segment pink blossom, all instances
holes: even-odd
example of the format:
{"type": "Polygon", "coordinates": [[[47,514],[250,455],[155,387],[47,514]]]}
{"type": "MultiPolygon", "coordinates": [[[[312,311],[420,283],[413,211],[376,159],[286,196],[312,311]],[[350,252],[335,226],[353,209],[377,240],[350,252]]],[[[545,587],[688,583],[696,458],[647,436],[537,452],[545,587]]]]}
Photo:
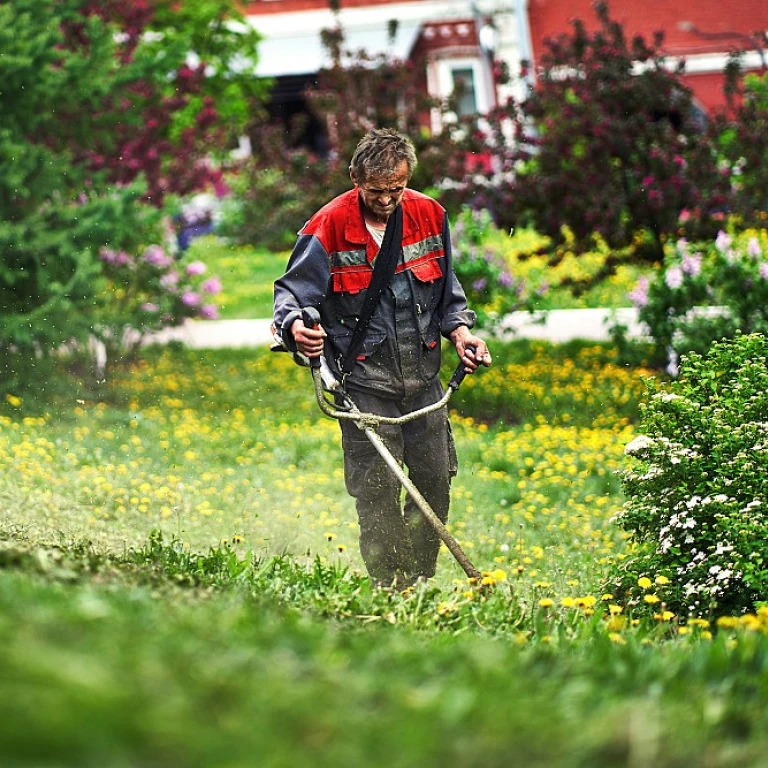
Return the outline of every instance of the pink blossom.
{"type": "Polygon", "coordinates": [[[762,262],[759,267],[759,274],[762,279],[768,280],[768,262],[762,262]]]}
{"type": "Polygon", "coordinates": [[[172,271],[167,273],[160,278],[160,283],[161,287],[167,291],[171,292],[175,290],[178,284],[179,280],[179,275],[176,271],[172,271]]]}
{"type": "Polygon", "coordinates": [[[221,282],[219,278],[215,276],[213,276],[204,281],[201,287],[202,291],[209,294],[217,294],[221,292],[222,286],[221,282]]]}
{"type": "Polygon", "coordinates": [[[143,311],[153,313],[159,311],[159,305],[152,303],[148,302],[141,305],[140,309],[143,311]]]}
{"type": "Polygon", "coordinates": [[[676,266],[673,266],[668,269],[665,275],[665,281],[668,287],[674,290],[678,288],[683,284],[684,276],[682,269],[676,266]]]}
{"type": "Polygon", "coordinates": [[[646,306],[648,302],[648,297],[649,281],[647,277],[643,276],[638,279],[636,287],[632,291],[628,293],[628,297],[636,308],[641,308],[646,306]]]}
{"type": "Polygon", "coordinates": [[[193,276],[200,275],[204,274],[207,268],[203,262],[199,261],[189,263],[186,268],[186,272],[188,276],[193,276]]]}
{"type": "Polygon", "coordinates": [[[165,253],[162,247],[158,245],[150,245],[145,250],[143,255],[144,261],[159,269],[164,269],[172,265],[173,259],[165,253]]]}
{"type": "Polygon", "coordinates": [[[715,244],[716,248],[722,253],[725,253],[730,247],[732,242],[732,238],[728,234],[721,229],[718,233],[715,244]]]}
{"type": "Polygon", "coordinates": [[[182,303],[186,306],[193,307],[198,306],[200,302],[200,298],[199,294],[193,291],[188,290],[181,295],[181,299],[182,303]]]}
{"type": "Polygon", "coordinates": [[[681,223],[687,223],[691,218],[691,212],[687,209],[682,209],[677,220],[681,223]]]}
{"type": "Polygon", "coordinates": [[[218,316],[218,308],[213,304],[205,304],[200,308],[199,313],[202,318],[207,319],[216,319],[218,316]]]}
{"type": "Polygon", "coordinates": [[[754,258],[758,258],[762,253],[758,240],[753,236],[749,241],[747,247],[747,253],[750,257],[754,258]]]}
{"type": "Polygon", "coordinates": [[[698,275],[701,271],[702,257],[701,253],[690,254],[686,253],[682,259],[681,268],[683,272],[689,275],[694,276],[698,275]]]}

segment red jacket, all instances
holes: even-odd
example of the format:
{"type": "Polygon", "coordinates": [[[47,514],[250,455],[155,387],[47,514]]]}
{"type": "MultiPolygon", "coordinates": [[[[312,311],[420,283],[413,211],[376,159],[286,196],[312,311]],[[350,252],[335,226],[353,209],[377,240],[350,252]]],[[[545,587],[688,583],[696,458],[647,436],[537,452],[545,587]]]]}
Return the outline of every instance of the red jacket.
{"type": "MultiPolygon", "coordinates": [[[[447,335],[461,325],[473,327],[475,315],[467,308],[465,295],[453,272],[449,226],[445,211],[439,203],[420,193],[406,189],[402,199],[403,217],[402,254],[394,276],[371,320],[358,361],[347,382],[352,387],[382,391],[401,396],[420,390],[433,381],[440,367],[440,334],[447,335]]],[[[316,213],[300,231],[285,274],[275,284],[275,323],[288,347],[295,348],[289,329],[304,307],[313,306],[319,310],[328,338],[325,355],[333,369],[346,352],[371,279],[378,247],[365,225],[356,188],[334,199],[316,213]]]]}

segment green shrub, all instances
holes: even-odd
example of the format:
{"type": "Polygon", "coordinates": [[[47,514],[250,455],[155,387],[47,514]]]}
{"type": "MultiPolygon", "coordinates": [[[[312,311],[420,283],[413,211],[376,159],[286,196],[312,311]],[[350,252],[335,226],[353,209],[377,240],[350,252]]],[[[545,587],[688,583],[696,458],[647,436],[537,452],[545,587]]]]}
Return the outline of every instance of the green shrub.
{"type": "Polygon", "coordinates": [[[538,287],[512,275],[497,240],[491,236],[496,228],[488,211],[480,211],[465,207],[457,218],[452,234],[455,272],[466,293],[469,305],[477,313],[478,325],[487,329],[493,328],[507,313],[521,309],[541,309],[541,299],[546,290],[543,283],[538,287]]]}
{"type": "Polygon", "coordinates": [[[715,242],[695,246],[682,239],[678,241],[673,251],[667,254],[663,269],[653,281],[641,278],[631,296],[638,309],[640,320],[646,323],[658,351],[666,351],[670,361],[669,373],[676,374],[678,357],[688,352],[705,353],[713,341],[732,337],[739,331],[745,334],[768,332],[768,262],[766,258],[767,232],[747,232],[735,238],[721,230],[715,242]]]}
{"type": "Polygon", "coordinates": [[[615,574],[615,586],[632,603],[655,605],[657,597],[669,610],[700,616],[749,610],[768,595],[768,389],[768,338],[757,333],[715,343],[706,357],[692,352],[683,358],[679,379],[665,386],[653,379],[648,382],[649,396],[639,434],[625,449],[633,464],[622,476],[627,501],[617,523],[630,534],[634,549],[615,574]],[[658,594],[648,592],[650,580],[657,580],[658,594]]]}

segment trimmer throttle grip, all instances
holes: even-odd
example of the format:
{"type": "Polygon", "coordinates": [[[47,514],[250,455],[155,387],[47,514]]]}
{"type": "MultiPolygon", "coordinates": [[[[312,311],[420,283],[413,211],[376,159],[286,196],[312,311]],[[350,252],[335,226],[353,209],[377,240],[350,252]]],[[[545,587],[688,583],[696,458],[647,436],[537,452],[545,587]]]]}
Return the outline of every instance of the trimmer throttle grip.
{"type": "MultiPolygon", "coordinates": [[[[316,329],[320,324],[320,315],[318,311],[315,307],[306,307],[302,309],[302,320],[305,326],[311,328],[316,329]]],[[[320,368],[321,364],[321,360],[320,357],[313,357],[308,358],[310,367],[314,369],[320,368]]]]}
{"type": "MultiPolygon", "coordinates": [[[[466,367],[464,363],[460,361],[453,374],[449,382],[448,386],[455,391],[458,389],[467,374],[466,367]]],[[[465,349],[470,351],[474,354],[476,352],[476,348],[472,345],[468,345],[465,349]]]]}

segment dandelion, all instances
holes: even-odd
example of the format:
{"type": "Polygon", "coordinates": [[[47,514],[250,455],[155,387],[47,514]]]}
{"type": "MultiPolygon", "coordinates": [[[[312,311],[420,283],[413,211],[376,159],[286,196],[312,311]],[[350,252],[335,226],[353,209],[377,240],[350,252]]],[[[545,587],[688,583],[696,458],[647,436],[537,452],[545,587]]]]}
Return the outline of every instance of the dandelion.
{"type": "Polygon", "coordinates": [[[663,575],[657,575],[655,579],[655,583],[658,585],[662,586],[664,585],[668,585],[670,582],[669,578],[663,575]]]}
{"type": "Polygon", "coordinates": [[[549,608],[553,606],[554,605],[554,601],[550,598],[542,598],[541,600],[540,598],[538,605],[542,608],[549,608]]]}
{"type": "Polygon", "coordinates": [[[6,400],[12,407],[16,408],[20,407],[22,403],[22,398],[9,393],[4,396],[6,400]]]}
{"type": "Polygon", "coordinates": [[[608,636],[611,642],[618,644],[622,644],[620,645],[626,644],[626,640],[617,632],[610,632],[608,636]]]}
{"type": "Polygon", "coordinates": [[[646,594],[644,597],[644,601],[648,604],[655,604],[660,602],[660,598],[654,594],[646,594]]]}
{"type": "Polygon", "coordinates": [[[638,580],[638,586],[642,588],[642,589],[646,589],[651,588],[652,584],[651,580],[647,577],[640,577],[638,580]]]}

